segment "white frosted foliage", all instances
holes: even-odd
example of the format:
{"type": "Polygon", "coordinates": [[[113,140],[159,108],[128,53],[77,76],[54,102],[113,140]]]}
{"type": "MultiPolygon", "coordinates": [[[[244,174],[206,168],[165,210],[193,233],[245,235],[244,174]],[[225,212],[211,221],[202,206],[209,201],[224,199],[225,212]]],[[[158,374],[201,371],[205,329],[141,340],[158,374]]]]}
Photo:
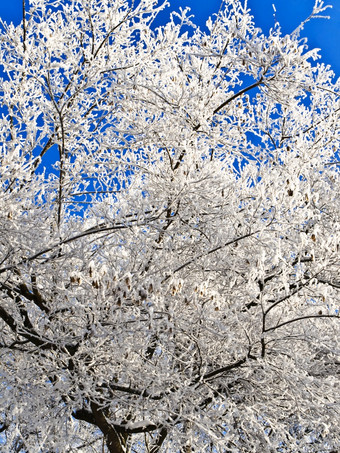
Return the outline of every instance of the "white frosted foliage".
{"type": "Polygon", "coordinates": [[[283,35],[277,22],[266,37],[256,26],[245,2],[225,0],[219,12],[207,21],[204,31],[196,26],[188,8],[172,14],[167,24],[155,29],[154,18],[167,5],[149,0],[130,2],[123,0],[29,0],[23,22],[18,27],[1,22],[0,47],[1,79],[0,162],[0,450],[6,452],[205,452],[334,452],[339,450],[340,282],[339,270],[340,218],[339,135],[340,85],[330,67],[318,63],[318,50],[309,48],[300,34],[307,20],[323,16],[327,6],[317,0],[309,18],[289,35],[283,35]]]}

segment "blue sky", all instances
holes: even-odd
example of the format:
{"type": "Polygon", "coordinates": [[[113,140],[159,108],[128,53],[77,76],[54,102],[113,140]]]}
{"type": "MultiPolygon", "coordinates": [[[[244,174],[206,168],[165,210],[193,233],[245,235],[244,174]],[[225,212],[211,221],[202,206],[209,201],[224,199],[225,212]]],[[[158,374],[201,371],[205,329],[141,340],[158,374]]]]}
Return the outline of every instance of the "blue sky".
{"type": "MultiPolygon", "coordinates": [[[[337,77],[340,77],[340,0],[325,0],[325,4],[333,4],[333,8],[327,10],[327,14],[331,16],[330,20],[319,19],[313,20],[306,25],[303,35],[307,37],[310,47],[314,47],[321,48],[322,61],[331,65],[337,77]]],[[[255,18],[256,25],[266,32],[274,23],[272,3],[274,3],[276,8],[276,16],[282,26],[284,32],[288,33],[295,29],[298,24],[310,14],[315,0],[248,0],[248,6],[251,10],[255,18]]],[[[181,6],[189,6],[196,18],[195,22],[203,25],[209,16],[218,11],[221,0],[170,0],[171,5],[171,9],[177,9],[181,6]]],[[[0,16],[7,21],[12,21],[16,24],[20,23],[22,11],[22,0],[12,0],[8,1],[0,0],[0,16]]],[[[164,18],[168,17],[169,9],[163,15],[164,18]]]]}

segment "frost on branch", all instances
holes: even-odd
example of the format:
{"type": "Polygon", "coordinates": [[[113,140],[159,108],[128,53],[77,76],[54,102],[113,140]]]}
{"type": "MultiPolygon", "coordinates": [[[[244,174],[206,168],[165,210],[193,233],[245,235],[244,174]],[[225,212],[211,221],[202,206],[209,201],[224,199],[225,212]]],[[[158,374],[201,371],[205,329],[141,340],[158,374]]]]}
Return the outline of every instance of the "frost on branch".
{"type": "MultiPolygon", "coordinates": [[[[329,67],[317,63],[317,50],[309,50],[298,29],[284,36],[278,23],[266,37],[255,27],[249,9],[238,1],[225,0],[219,13],[207,22],[207,33],[194,26],[187,10],[172,15],[169,23],[156,29],[152,22],[163,6],[152,1],[92,0],[67,2],[32,0],[20,27],[2,23],[0,39],[1,82],[0,263],[0,395],[0,444],[4,452],[66,451],[151,452],[306,452],[337,451],[339,435],[339,245],[340,241],[339,146],[339,84],[329,67]]],[[[326,6],[318,0],[310,18],[322,14],[326,6]]]]}

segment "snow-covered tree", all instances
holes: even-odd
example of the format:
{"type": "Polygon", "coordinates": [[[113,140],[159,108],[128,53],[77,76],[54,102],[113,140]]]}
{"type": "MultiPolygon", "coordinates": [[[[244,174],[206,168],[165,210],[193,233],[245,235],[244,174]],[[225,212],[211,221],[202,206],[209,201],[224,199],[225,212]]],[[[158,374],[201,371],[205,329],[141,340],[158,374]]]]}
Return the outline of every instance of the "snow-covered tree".
{"type": "MultiPolygon", "coordinates": [[[[340,179],[338,170],[340,131],[340,84],[329,67],[317,63],[318,50],[308,50],[300,28],[285,36],[277,23],[266,36],[255,26],[247,5],[238,0],[226,0],[204,31],[193,25],[187,9],[172,15],[167,25],[156,28],[153,21],[164,5],[156,5],[154,0],[29,0],[20,26],[1,23],[0,48],[1,69],[0,170],[0,445],[3,452],[236,452],[338,452],[340,434],[339,423],[340,179]]],[[[309,19],[322,15],[326,7],[317,0],[309,19]]]]}

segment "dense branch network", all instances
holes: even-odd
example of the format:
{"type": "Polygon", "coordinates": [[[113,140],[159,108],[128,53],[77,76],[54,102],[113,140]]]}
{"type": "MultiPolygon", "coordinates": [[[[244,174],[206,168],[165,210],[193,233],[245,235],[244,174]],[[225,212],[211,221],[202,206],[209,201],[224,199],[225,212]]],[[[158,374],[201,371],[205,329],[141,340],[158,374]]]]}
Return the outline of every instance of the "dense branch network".
{"type": "MultiPolygon", "coordinates": [[[[156,29],[153,21],[166,4],[155,5],[153,1],[97,0],[66,2],[36,0],[31,4],[23,2],[23,21],[19,27],[1,23],[0,58],[2,67],[0,137],[1,180],[0,203],[0,443],[6,452],[25,451],[190,452],[315,452],[336,450],[339,436],[338,419],[340,261],[339,182],[339,85],[329,67],[314,63],[318,51],[308,49],[298,30],[284,36],[278,24],[265,36],[255,26],[249,10],[242,2],[225,0],[217,16],[207,22],[207,32],[193,27],[187,9],[173,14],[167,24],[156,29]]],[[[320,15],[327,8],[318,0],[310,18],[320,15]]]]}

